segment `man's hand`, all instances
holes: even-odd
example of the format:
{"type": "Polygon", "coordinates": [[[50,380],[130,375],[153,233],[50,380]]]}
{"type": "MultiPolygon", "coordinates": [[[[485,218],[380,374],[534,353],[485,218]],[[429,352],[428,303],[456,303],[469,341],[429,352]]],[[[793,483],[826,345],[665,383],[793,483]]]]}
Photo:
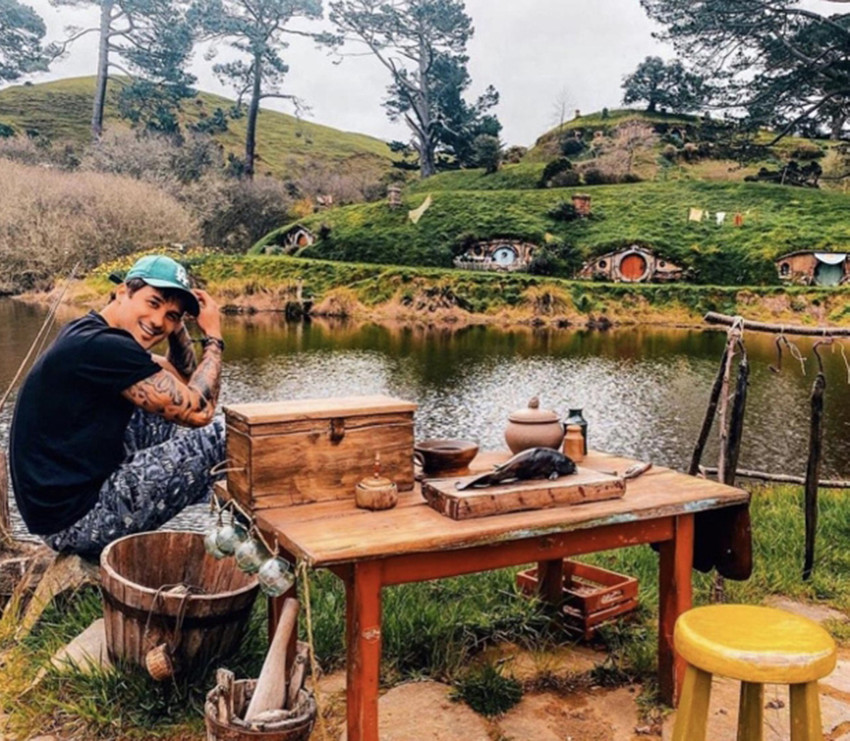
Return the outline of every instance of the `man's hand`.
{"type": "Polygon", "coordinates": [[[218,305],[206,291],[197,288],[193,292],[198,300],[200,307],[200,312],[196,319],[198,326],[206,337],[222,338],[220,313],[218,305]]]}

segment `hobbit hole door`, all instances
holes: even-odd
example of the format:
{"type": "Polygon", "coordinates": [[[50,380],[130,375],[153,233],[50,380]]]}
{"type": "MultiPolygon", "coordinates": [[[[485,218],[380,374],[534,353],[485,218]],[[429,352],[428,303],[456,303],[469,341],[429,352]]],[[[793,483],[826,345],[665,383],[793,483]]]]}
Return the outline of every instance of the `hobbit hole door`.
{"type": "Polygon", "coordinates": [[[814,284],[820,286],[838,286],[844,275],[844,265],[845,255],[841,254],[815,254],[818,261],[814,273],[814,284]]]}
{"type": "Polygon", "coordinates": [[[620,271],[624,280],[632,282],[640,280],[646,272],[647,268],[646,260],[642,255],[635,253],[624,256],[620,264],[620,271]]]}
{"type": "Polygon", "coordinates": [[[497,265],[506,267],[511,265],[517,260],[517,252],[511,245],[501,245],[494,250],[492,258],[497,265]]]}

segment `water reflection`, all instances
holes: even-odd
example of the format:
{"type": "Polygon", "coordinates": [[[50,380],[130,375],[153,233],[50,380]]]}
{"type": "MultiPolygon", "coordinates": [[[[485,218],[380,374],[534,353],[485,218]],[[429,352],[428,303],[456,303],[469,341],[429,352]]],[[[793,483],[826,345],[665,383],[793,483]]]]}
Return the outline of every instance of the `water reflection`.
{"type": "MultiPolygon", "coordinates": [[[[450,328],[316,321],[306,324],[289,324],[276,315],[257,315],[246,318],[227,317],[224,327],[228,347],[223,386],[224,403],[385,392],[417,401],[416,432],[419,437],[466,437],[477,439],[484,449],[503,447],[502,432],[510,411],[524,406],[532,395],[540,395],[543,405],[565,414],[568,407],[582,407],[589,422],[592,446],[679,467],[687,465],[724,344],[724,333],[650,328],[631,328],[600,332],[472,327],[450,328]]],[[[813,377],[813,360],[807,361],[807,376],[787,358],[781,375],[770,374],[767,366],[776,360],[771,336],[746,335],[752,368],[750,393],[740,466],[797,474],[804,473],[808,431],[808,398],[813,377]]],[[[840,354],[826,351],[827,387],[823,476],[850,477],[850,463],[846,443],[850,417],[848,373],[840,354]]],[[[42,311],[7,300],[0,301],[0,386],[5,389],[45,316],[42,311]]],[[[11,406],[0,414],[0,438],[5,443],[11,406]]],[[[718,455],[713,438],[704,461],[713,465],[718,455]]],[[[801,338],[797,344],[808,358],[812,342],[801,338]]]]}

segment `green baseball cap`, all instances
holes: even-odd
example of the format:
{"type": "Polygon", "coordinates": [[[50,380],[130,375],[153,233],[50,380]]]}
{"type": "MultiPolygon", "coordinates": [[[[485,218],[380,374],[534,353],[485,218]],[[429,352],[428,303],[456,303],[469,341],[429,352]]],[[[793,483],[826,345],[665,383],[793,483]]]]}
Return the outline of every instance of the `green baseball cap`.
{"type": "Polygon", "coordinates": [[[139,258],[122,279],[114,274],[110,276],[111,280],[118,283],[137,278],[156,288],[169,288],[179,290],[184,294],[186,311],[194,316],[199,315],[200,309],[198,301],[191,289],[188,274],[185,267],[171,258],[163,255],[149,255],[139,258]]]}

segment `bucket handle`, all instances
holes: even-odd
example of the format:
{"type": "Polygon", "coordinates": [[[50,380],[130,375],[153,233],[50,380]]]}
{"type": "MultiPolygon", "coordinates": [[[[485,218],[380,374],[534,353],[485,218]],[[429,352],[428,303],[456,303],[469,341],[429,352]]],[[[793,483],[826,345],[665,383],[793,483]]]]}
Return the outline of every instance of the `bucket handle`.
{"type": "Polygon", "coordinates": [[[141,644],[146,645],[150,624],[151,618],[155,611],[158,603],[163,599],[163,592],[182,586],[186,588],[186,592],[183,594],[176,618],[175,628],[172,641],[168,645],[169,651],[172,653],[176,652],[182,637],[182,627],[189,599],[194,594],[200,594],[204,592],[202,588],[182,583],[162,585],[155,593],[150,610],[149,609],[141,644]]]}

